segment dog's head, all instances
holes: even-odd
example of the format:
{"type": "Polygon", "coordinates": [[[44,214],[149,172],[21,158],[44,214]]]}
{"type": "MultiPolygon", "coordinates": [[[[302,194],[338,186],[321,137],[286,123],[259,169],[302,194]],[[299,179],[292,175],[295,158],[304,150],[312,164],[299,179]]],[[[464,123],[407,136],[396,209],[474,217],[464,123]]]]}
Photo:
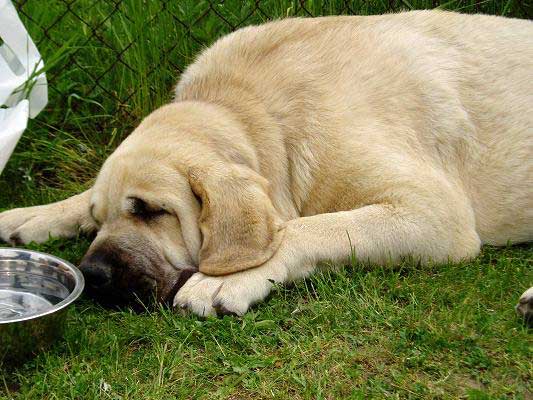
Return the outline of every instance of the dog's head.
{"type": "Polygon", "coordinates": [[[97,297],[116,303],[138,299],[144,302],[152,298],[161,301],[171,301],[176,292],[196,270],[212,275],[223,275],[261,265],[273,255],[279,244],[279,218],[269,198],[267,181],[254,171],[253,149],[245,143],[239,124],[216,111],[197,104],[185,106],[171,105],[157,111],[145,120],[105,162],[93,187],[89,209],[91,217],[98,228],[98,234],[80,266],[86,277],[88,289],[97,297]]]}

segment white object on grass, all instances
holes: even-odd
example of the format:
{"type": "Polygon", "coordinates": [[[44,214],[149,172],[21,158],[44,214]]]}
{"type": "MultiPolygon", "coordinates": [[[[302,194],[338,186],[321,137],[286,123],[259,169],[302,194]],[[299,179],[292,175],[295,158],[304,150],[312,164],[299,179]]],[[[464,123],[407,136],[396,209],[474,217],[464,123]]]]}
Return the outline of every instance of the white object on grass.
{"type": "Polygon", "coordinates": [[[1,173],[27,125],[28,118],[34,118],[44,107],[48,101],[47,82],[43,70],[44,64],[36,47],[19,18],[16,10],[10,0],[0,0],[0,38],[3,42],[0,47],[0,173],[1,173]]]}

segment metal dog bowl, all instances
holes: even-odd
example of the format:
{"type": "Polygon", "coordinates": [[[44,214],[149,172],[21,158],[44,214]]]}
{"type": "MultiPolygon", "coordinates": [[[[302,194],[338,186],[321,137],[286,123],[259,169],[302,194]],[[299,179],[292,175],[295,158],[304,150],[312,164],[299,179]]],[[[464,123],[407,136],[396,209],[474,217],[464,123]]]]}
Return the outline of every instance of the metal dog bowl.
{"type": "Polygon", "coordinates": [[[69,263],[51,255],[28,250],[9,248],[0,248],[0,364],[19,364],[38,352],[45,349],[62,335],[66,314],[66,308],[79,297],[84,287],[84,280],[80,271],[69,263]]]}

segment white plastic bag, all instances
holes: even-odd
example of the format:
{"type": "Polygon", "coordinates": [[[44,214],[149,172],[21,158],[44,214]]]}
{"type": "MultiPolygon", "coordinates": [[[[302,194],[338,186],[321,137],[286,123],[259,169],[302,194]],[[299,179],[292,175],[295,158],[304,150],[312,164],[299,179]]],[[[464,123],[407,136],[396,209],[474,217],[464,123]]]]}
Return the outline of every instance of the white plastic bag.
{"type": "Polygon", "coordinates": [[[38,74],[36,73],[43,70],[44,64],[38,51],[19,18],[16,10],[10,0],[0,0],[0,38],[4,41],[0,48],[0,173],[1,173],[27,125],[28,118],[34,118],[44,107],[48,100],[47,84],[44,72],[38,74]]]}

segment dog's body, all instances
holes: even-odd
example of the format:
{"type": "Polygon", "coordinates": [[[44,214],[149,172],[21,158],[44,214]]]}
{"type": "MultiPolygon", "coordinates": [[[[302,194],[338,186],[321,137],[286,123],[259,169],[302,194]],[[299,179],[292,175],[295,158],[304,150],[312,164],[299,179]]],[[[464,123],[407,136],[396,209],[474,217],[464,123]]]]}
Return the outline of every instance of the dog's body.
{"type": "MultiPolygon", "coordinates": [[[[82,266],[109,281],[152,279],[141,288],[157,286],[165,298],[183,283],[176,271],[200,269],[179,291],[174,302],[204,316],[217,311],[241,314],[269,293],[273,281],[284,282],[309,275],[319,261],[345,262],[353,252],[360,260],[375,263],[396,262],[407,255],[425,261],[458,261],[476,256],[482,243],[502,245],[533,240],[533,22],[494,17],[423,11],[372,17],[335,17],[312,19],[289,19],[240,30],[216,42],[187,69],[176,89],[176,101],[150,114],[105,163],[93,188],[81,195],[49,206],[15,210],[0,215],[0,237],[23,242],[76,234],[79,226],[100,231],[82,266]],[[133,253],[139,246],[145,250],[143,258],[133,253]]],[[[129,282],[117,286],[130,289],[129,282]]]]}

